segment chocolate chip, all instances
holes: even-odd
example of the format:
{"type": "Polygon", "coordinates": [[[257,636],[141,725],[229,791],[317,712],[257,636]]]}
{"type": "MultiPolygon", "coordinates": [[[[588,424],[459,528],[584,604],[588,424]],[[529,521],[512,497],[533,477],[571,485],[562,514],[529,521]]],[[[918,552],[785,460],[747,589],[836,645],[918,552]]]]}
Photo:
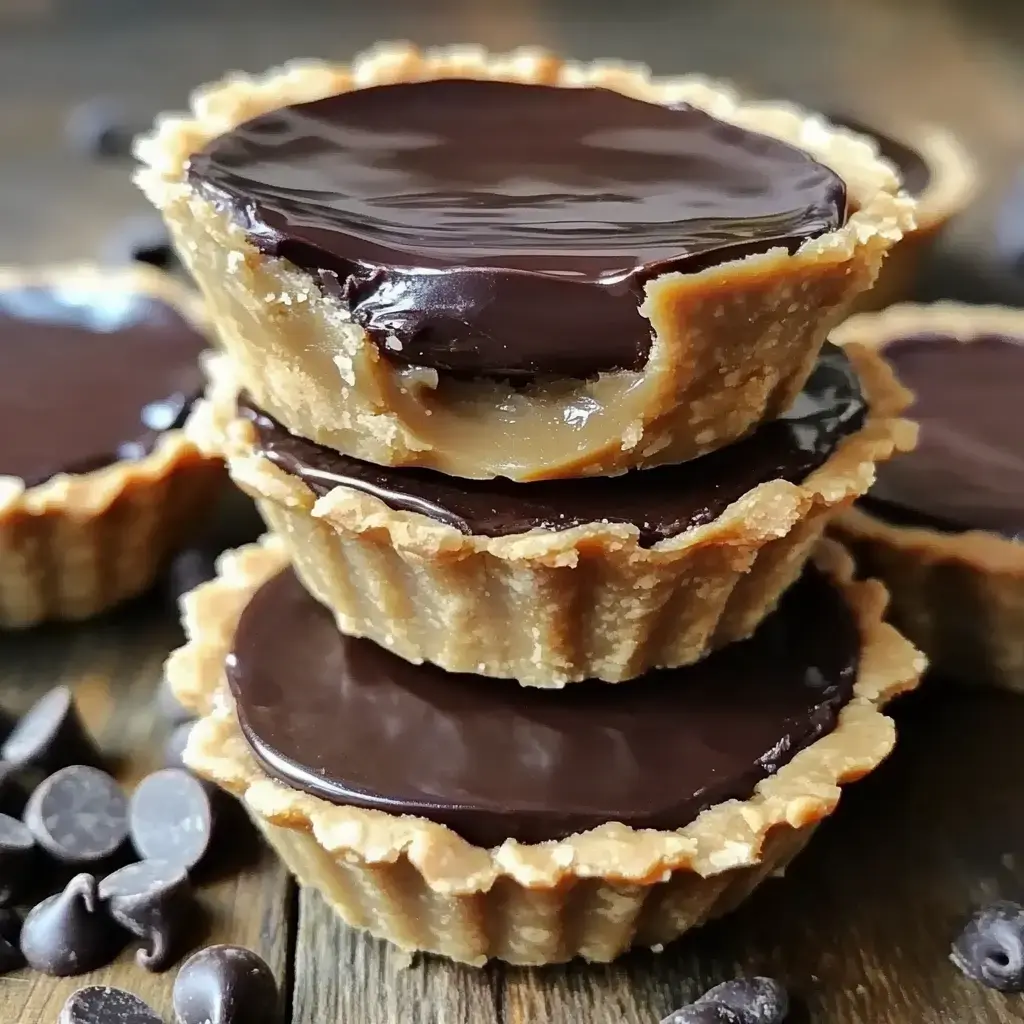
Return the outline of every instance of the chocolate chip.
{"type": "Polygon", "coordinates": [[[662,1020],[660,1024],[744,1024],[743,1019],[735,1012],[725,1005],[714,1003],[694,1004],[680,1008],[662,1020]]]}
{"type": "Polygon", "coordinates": [[[144,215],[123,221],[102,245],[101,258],[103,263],[122,264],[137,262],[146,263],[165,271],[173,271],[179,268],[179,262],[163,220],[158,216],[144,215]]]}
{"type": "Polygon", "coordinates": [[[165,744],[164,753],[164,767],[189,770],[183,759],[184,751],[187,745],[194,723],[193,721],[188,721],[179,725],[171,732],[165,744]]]}
{"type": "Polygon", "coordinates": [[[168,768],[153,773],[145,778],[133,792],[129,807],[130,832],[134,846],[141,857],[169,862],[189,870],[199,863],[209,846],[213,830],[213,815],[211,802],[205,786],[186,770],[168,768]]]}
{"type": "Polygon", "coordinates": [[[123,846],[128,835],[128,804],[122,791],[113,778],[96,768],[83,765],[74,765],[53,774],[40,784],[29,799],[24,820],[41,847],[63,864],[83,865],[100,863],[115,855],[123,846]]]}
{"type": "Polygon", "coordinates": [[[31,910],[25,920],[20,934],[20,950],[31,968],[53,976],[69,976],[85,973],[110,963],[124,945],[125,935],[99,907],[94,876],[81,874],[74,877],[62,892],[48,898],[31,910]]]}
{"type": "Polygon", "coordinates": [[[0,814],[0,907],[14,901],[23,891],[36,857],[35,840],[30,830],[20,821],[8,815],[0,814]]]}
{"type": "Polygon", "coordinates": [[[210,551],[200,548],[191,548],[183,551],[172,562],[167,574],[167,596],[176,604],[185,594],[216,577],[216,556],[210,551]]]}
{"type": "Polygon", "coordinates": [[[108,876],[99,884],[98,893],[112,919],[133,935],[143,940],[144,944],[136,955],[137,963],[151,971],[164,971],[175,959],[176,948],[193,909],[192,891],[185,869],[165,862],[143,861],[127,866],[108,876]]]}
{"type": "Polygon", "coordinates": [[[95,744],[85,729],[74,702],[71,690],[64,685],[48,692],[22,717],[0,749],[0,759],[18,767],[31,766],[51,773],[72,764],[101,765],[102,759],[95,744]]]}
{"type": "Polygon", "coordinates": [[[1024,990],[1024,906],[1008,901],[998,901],[975,914],[954,943],[950,957],[953,963],[968,977],[1000,991],[1015,992],[1024,990]]]}
{"type": "Polygon", "coordinates": [[[188,959],[179,972],[174,984],[172,1002],[179,1024],[280,1024],[282,1013],[275,980],[268,966],[254,951],[237,946],[219,945],[201,950],[188,959]]]}
{"type": "Polygon", "coordinates": [[[134,137],[139,133],[141,126],[135,122],[125,102],[109,97],[95,97],[75,105],[68,114],[65,131],[69,143],[77,152],[93,157],[111,159],[130,157],[134,137]]]}
{"type": "Polygon", "coordinates": [[[712,988],[696,1001],[697,1007],[715,1003],[729,1008],[738,1015],[743,1024],[782,1024],[789,1012],[789,996],[783,985],[774,979],[766,977],[751,977],[726,981],[712,988]]]}
{"type": "Polygon", "coordinates": [[[92,986],[78,990],[69,997],[62,1010],[58,1024],[163,1024],[162,1018],[147,1004],[137,996],[125,990],[106,986],[92,986]]]}
{"type": "Polygon", "coordinates": [[[19,942],[22,925],[22,920],[18,913],[10,908],[1,908],[0,913],[0,975],[6,974],[23,966],[25,961],[20,949],[19,942]]]}

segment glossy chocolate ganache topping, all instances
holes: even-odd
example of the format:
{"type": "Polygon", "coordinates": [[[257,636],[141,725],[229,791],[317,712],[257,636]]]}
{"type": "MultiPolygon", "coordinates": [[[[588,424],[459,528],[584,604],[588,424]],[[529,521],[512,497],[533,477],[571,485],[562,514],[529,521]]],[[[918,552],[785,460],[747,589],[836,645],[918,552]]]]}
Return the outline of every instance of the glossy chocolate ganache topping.
{"type": "Polygon", "coordinates": [[[171,306],[146,295],[104,285],[26,285],[0,290],[0,475],[19,477],[32,487],[59,473],[85,473],[124,459],[138,458],[150,452],[163,431],[181,425],[192,401],[202,391],[202,375],[196,361],[206,345],[203,336],[171,306]]]}
{"type": "Polygon", "coordinates": [[[966,343],[936,334],[918,334],[889,343],[884,351],[901,381],[916,394],[915,402],[907,414],[921,424],[917,449],[878,469],[878,478],[864,506],[892,522],[949,530],[986,529],[1014,538],[1024,537],[1024,340],[986,335],[966,343]]]}
{"type": "Polygon", "coordinates": [[[444,80],[361,89],[263,114],[215,139],[190,159],[189,181],[244,226],[254,244],[311,272],[342,299],[390,359],[465,376],[527,380],[544,374],[583,378],[612,369],[641,369],[649,352],[651,325],[639,312],[646,280],[669,271],[689,272],[779,246],[795,251],[802,242],[842,226],[846,215],[846,185],[834,172],[788,144],[721,122],[694,108],[661,106],[598,88],[561,88],[490,81],[444,80]]]}
{"type": "Polygon", "coordinates": [[[243,397],[238,411],[255,425],[260,453],[284,471],[300,478],[319,496],[341,485],[375,496],[393,509],[421,513],[469,535],[502,536],[538,529],[560,530],[600,521],[633,524],[640,530],[640,542],[646,546],[712,521],[732,503],[758,484],[779,478],[798,483],[827,459],[839,442],[862,426],[866,408],[856,375],[843,350],[827,344],[802,394],[785,416],[762,427],[746,439],[686,463],[632,472],[622,476],[514,483],[502,478],[483,480],[452,478],[427,469],[391,469],[363,462],[294,435],[243,397]]]}
{"type": "Polygon", "coordinates": [[[816,571],[808,571],[751,639],[725,647],[697,664],[618,685],[584,682],[562,691],[523,687],[514,682],[451,674],[430,664],[414,665],[371,642],[340,634],[330,612],[308,595],[290,569],[263,585],[243,613],[228,662],[228,676],[243,731],[258,760],[272,776],[331,802],[422,816],[450,827],[472,843],[491,848],[511,837],[529,843],[557,839],[615,820],[637,828],[675,829],[687,825],[705,808],[729,799],[749,798],[756,784],[834,727],[838,711],[851,697],[861,645],[856,624],[838,591],[816,571]]]}

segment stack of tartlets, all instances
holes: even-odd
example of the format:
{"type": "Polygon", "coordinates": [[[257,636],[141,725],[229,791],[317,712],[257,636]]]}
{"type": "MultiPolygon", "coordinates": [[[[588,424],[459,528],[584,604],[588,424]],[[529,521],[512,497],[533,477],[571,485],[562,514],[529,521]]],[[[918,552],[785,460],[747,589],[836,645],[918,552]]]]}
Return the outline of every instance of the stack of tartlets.
{"type": "Polygon", "coordinates": [[[659,81],[620,65],[575,66],[530,52],[499,59],[465,49],[430,54],[392,47],[345,67],[299,63],[260,79],[233,77],[196,95],[192,116],[168,119],[140,147],[139,183],[164,214],[182,257],[204,292],[223,347],[188,433],[202,449],[225,456],[233,479],[255,498],[273,534],[221,559],[219,577],[185,599],[188,644],[171,658],[169,676],[180,698],[200,713],[186,756],[196,770],[238,794],[299,880],[320,890],[345,920],[401,945],[478,963],[495,956],[518,964],[613,958],[632,944],[657,945],[732,907],[800,850],[848,783],[874,768],[893,746],[893,727],[879,708],[919,678],[921,657],[881,619],[885,600],[879,584],[853,582],[846,554],[819,539],[830,517],[869,489],[876,463],[913,444],[913,426],[898,418],[908,396],[870,349],[824,342],[911,221],[912,203],[870,143],[789,106],[748,104],[702,78],[659,81]]]}

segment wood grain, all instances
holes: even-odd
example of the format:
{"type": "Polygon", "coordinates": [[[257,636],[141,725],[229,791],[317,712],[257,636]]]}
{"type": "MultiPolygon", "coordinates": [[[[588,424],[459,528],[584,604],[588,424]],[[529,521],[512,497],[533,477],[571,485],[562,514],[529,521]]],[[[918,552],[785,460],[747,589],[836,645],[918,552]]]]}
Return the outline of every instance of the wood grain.
{"type": "Polygon", "coordinates": [[[342,1024],[346,1022],[416,1022],[420,1024],[501,1024],[501,967],[496,965],[481,969],[449,964],[435,957],[409,956],[381,941],[371,939],[344,926],[317,893],[304,890],[300,893],[295,967],[294,1024],[342,1024]]]}
{"type": "MultiPolygon", "coordinates": [[[[95,623],[66,628],[45,628],[28,633],[0,636],[0,708],[18,713],[53,685],[71,685],[87,725],[106,752],[119,761],[118,777],[128,786],[161,765],[165,727],[155,710],[154,693],[161,679],[163,658],[182,639],[173,608],[155,596],[95,623]]],[[[191,937],[193,947],[223,941],[249,946],[263,954],[279,979],[288,980],[292,884],[275,858],[264,849],[239,808],[228,805],[219,847],[195,877],[203,918],[191,937]]],[[[133,990],[170,1019],[170,992],[174,971],[153,975],[135,964],[131,945],[113,966],[81,977],[58,980],[25,970],[0,978],[0,1020],[7,1024],[48,1024],[55,1021],[68,994],[85,984],[109,984],[133,990]]]]}

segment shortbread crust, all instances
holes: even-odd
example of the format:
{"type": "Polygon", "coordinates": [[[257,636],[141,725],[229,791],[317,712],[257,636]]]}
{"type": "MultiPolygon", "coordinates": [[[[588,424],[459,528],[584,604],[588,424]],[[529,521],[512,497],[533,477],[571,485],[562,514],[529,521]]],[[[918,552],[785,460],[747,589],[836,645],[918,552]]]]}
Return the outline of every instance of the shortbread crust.
{"type": "MultiPolygon", "coordinates": [[[[882,579],[890,591],[892,621],[925,651],[937,672],[967,682],[987,682],[1024,692],[1024,544],[994,532],[972,529],[961,532],[943,532],[923,526],[894,525],[856,506],[833,521],[832,532],[850,547],[864,572],[882,579]]],[[[928,333],[967,344],[986,333],[1024,340],[1024,311],[994,306],[973,306],[944,302],[931,305],[901,304],[879,313],[852,317],[832,337],[840,345],[865,346],[884,355],[885,345],[904,337],[928,333]]]]}

